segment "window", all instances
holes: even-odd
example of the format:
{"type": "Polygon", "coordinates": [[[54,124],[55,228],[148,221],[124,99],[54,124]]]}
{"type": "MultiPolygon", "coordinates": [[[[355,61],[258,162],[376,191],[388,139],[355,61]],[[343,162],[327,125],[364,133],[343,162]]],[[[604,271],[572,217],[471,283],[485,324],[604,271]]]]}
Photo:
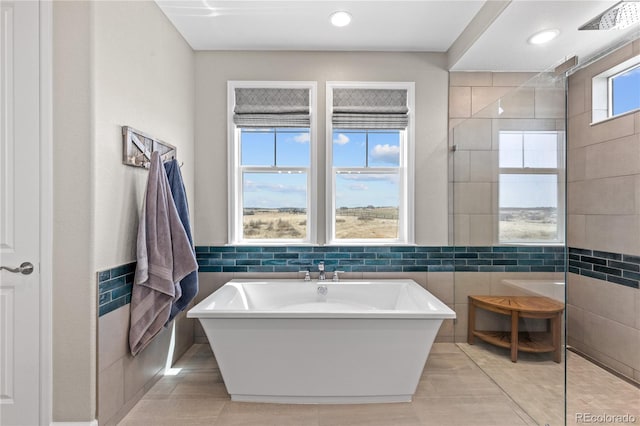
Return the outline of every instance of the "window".
{"type": "Polygon", "coordinates": [[[640,108],[640,64],[631,68],[609,78],[609,91],[611,98],[609,103],[610,107],[610,116],[614,116],[626,113],[640,108]]]}
{"type": "Polygon", "coordinates": [[[500,243],[550,243],[562,241],[563,210],[561,192],[560,166],[563,140],[561,132],[549,131],[500,131],[499,136],[499,210],[498,239],[500,243]]]}
{"type": "Polygon", "coordinates": [[[611,118],[640,109],[640,56],[636,56],[596,76],[592,80],[592,123],[596,123],[611,118]]]}
{"type": "Polygon", "coordinates": [[[327,214],[328,224],[328,242],[333,243],[365,243],[370,242],[411,243],[413,239],[412,203],[413,179],[412,147],[413,83],[327,83],[327,106],[330,119],[328,134],[331,138],[328,144],[328,171],[327,194],[329,210],[327,214]]]}
{"type": "Polygon", "coordinates": [[[313,146],[315,138],[311,105],[315,102],[315,83],[233,82],[229,82],[230,152],[230,225],[230,238],[231,243],[310,242],[312,237],[315,217],[311,201],[315,195],[313,158],[315,150],[313,146]]]}

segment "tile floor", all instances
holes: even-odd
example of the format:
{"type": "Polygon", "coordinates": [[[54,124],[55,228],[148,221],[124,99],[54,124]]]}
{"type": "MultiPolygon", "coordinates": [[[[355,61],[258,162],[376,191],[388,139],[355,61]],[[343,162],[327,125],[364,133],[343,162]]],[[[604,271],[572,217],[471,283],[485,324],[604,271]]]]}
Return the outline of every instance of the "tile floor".
{"type": "MultiPolygon", "coordinates": [[[[475,345],[439,343],[434,345],[413,401],[409,403],[350,405],[292,405],[241,403],[231,402],[208,344],[194,344],[174,367],[182,369],[176,376],[164,376],[143,398],[119,424],[123,426],[148,425],[160,426],[195,425],[224,426],[230,425],[317,426],[341,425],[394,426],[413,425],[508,426],[545,424],[561,426],[563,414],[563,364],[523,358],[516,364],[511,363],[507,355],[487,345],[475,345]]],[[[569,396],[567,424],[575,424],[575,412],[581,412],[617,414],[634,413],[640,423],[640,390],[606,372],[573,353],[568,353],[568,390],[569,396]]]]}

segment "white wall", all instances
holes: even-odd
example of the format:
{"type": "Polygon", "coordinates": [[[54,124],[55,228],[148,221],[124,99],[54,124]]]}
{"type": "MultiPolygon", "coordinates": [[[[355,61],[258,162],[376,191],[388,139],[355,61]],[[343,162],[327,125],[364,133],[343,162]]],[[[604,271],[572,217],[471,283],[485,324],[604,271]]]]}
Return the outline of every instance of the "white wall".
{"type": "MultiPolygon", "coordinates": [[[[189,199],[194,198],[194,53],[153,1],[108,1],[95,2],[55,1],[54,6],[54,257],[53,421],[91,421],[97,416],[97,360],[104,364],[103,350],[113,349],[111,342],[101,339],[102,346],[98,352],[97,337],[103,317],[97,318],[97,284],[96,271],[111,268],[135,260],[135,241],[139,216],[148,171],[123,165],[121,125],[129,125],[176,146],[189,199]]],[[[106,375],[99,376],[102,382],[116,383],[108,394],[126,394],[122,369],[119,381],[106,375]]],[[[126,341],[122,335],[128,332],[127,315],[115,335],[113,345],[126,341]]],[[[158,366],[145,360],[145,374],[158,366]]],[[[135,367],[131,367],[128,377],[136,377],[135,367]]],[[[113,362],[126,363],[120,357],[113,362]]]]}
{"type": "Polygon", "coordinates": [[[92,252],[93,241],[92,234],[92,189],[91,175],[93,146],[92,142],[90,38],[90,4],[82,2],[55,2],[53,9],[53,157],[54,222],[53,237],[53,328],[53,419],[59,421],[86,421],[94,418],[96,377],[95,373],[96,355],[95,350],[96,304],[95,274],[92,252]]]}
{"type": "Polygon", "coordinates": [[[153,1],[100,1],[95,3],[93,17],[94,83],[95,193],[95,211],[96,269],[100,270],[135,260],[135,243],[139,213],[146,185],[147,170],[122,165],[122,143],[121,126],[128,125],[177,147],[178,160],[185,165],[181,168],[189,201],[194,199],[194,147],[193,125],[194,115],[194,53],[153,1]]]}
{"type": "MultiPolygon", "coordinates": [[[[196,59],[196,195],[195,219],[198,225],[196,245],[227,244],[227,80],[301,80],[318,82],[318,108],[317,115],[320,164],[325,165],[325,81],[414,81],[416,85],[416,152],[415,156],[416,176],[415,194],[416,244],[447,245],[447,111],[448,77],[445,54],[424,53],[336,52],[196,52],[196,59]]],[[[318,171],[319,191],[319,213],[318,242],[325,242],[325,169],[321,166],[318,171]]]]}

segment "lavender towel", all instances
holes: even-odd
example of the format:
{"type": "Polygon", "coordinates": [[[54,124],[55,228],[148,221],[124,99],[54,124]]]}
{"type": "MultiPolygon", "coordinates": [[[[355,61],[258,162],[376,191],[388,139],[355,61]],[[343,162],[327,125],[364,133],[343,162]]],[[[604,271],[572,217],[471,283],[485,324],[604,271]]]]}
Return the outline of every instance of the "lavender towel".
{"type": "Polygon", "coordinates": [[[162,329],[169,317],[172,303],[177,294],[175,284],[197,269],[197,265],[194,253],[178,214],[171,194],[167,177],[162,166],[159,154],[153,151],[151,159],[145,200],[138,230],[137,243],[137,263],[132,292],[129,343],[132,355],[136,355],[145,348],[162,329]]]}
{"type": "MultiPolygon", "coordinates": [[[[180,167],[177,160],[173,159],[164,164],[172,196],[178,212],[180,219],[193,250],[193,242],[190,225],[188,202],[186,196],[186,192],[181,174],[180,167]]],[[[198,272],[194,271],[182,279],[176,286],[176,290],[180,290],[181,296],[176,295],[171,307],[171,311],[168,322],[172,320],[182,311],[186,309],[190,302],[194,299],[198,292],[198,272]]]]}

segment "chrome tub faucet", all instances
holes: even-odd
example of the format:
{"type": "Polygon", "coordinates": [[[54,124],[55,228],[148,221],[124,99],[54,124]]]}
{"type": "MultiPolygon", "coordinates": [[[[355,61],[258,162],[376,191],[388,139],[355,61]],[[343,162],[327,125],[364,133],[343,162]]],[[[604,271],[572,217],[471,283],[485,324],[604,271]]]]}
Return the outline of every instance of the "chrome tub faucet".
{"type": "Polygon", "coordinates": [[[323,281],[326,279],[325,270],[325,265],[324,261],[320,261],[318,265],[319,274],[318,279],[319,281],[323,281]]]}

